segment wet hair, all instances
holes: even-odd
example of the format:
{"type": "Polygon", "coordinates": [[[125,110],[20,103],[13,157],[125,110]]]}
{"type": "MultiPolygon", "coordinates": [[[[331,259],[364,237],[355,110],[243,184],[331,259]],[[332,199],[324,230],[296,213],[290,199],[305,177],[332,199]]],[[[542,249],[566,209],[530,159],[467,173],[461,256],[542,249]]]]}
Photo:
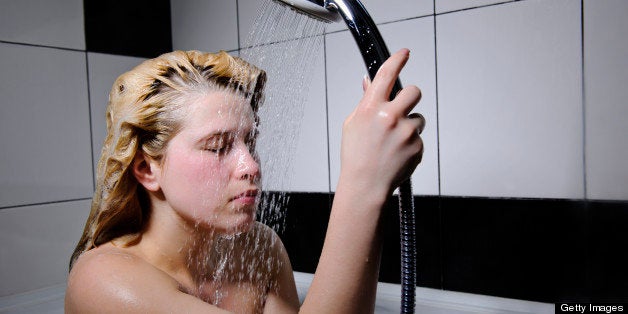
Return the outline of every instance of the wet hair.
{"type": "Polygon", "coordinates": [[[155,160],[162,160],[169,140],[181,129],[181,112],[191,95],[221,90],[226,90],[248,98],[253,109],[256,112],[261,101],[266,76],[265,72],[239,58],[231,56],[223,51],[216,53],[204,53],[197,51],[174,51],[146,61],[117,78],[110,92],[106,116],[107,132],[97,170],[97,183],[89,215],[82,235],[71,257],[70,268],[82,253],[121,236],[130,235],[127,245],[137,244],[150,215],[150,204],[145,190],[137,181],[132,172],[133,161],[138,151],[155,160]]]}

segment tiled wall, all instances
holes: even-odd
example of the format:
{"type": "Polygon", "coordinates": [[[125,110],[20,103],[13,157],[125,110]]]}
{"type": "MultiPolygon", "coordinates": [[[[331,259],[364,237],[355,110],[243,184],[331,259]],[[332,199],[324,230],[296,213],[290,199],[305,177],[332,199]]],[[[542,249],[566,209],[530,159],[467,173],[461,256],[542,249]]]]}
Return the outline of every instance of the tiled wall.
{"type": "MultiPolygon", "coordinates": [[[[116,36],[97,35],[86,36],[86,25],[94,25],[94,19],[85,18],[83,0],[29,0],[25,1],[1,1],[0,7],[0,96],[0,241],[0,297],[30,291],[64,282],[67,275],[69,257],[81,233],[88,214],[94,187],[93,166],[97,160],[105,133],[104,112],[109,90],[115,78],[140,62],[143,58],[94,52],[108,50],[106,41],[93,39],[112,38],[116,36]]],[[[115,29],[101,23],[98,25],[116,34],[115,29]]],[[[170,28],[169,11],[166,11],[166,29],[170,28]]],[[[120,27],[128,23],[124,20],[113,21],[120,27]]],[[[132,16],[134,6],[126,6],[132,16]]],[[[144,42],[141,38],[134,40],[135,44],[144,42]]],[[[107,12],[101,5],[96,10],[107,12]]],[[[127,34],[132,34],[134,28],[130,28],[127,34]]]]}
{"type": "MultiPolygon", "coordinates": [[[[478,0],[391,1],[364,0],[392,52],[404,46],[411,49],[411,59],[401,75],[402,83],[419,85],[424,93],[418,109],[429,120],[423,136],[426,148],[423,162],[412,178],[418,206],[419,280],[423,286],[544,301],[592,296],[626,298],[628,275],[621,265],[628,261],[623,224],[628,218],[628,127],[625,83],[628,79],[627,3],[622,0],[530,0],[512,1],[478,0]],[[584,259],[563,257],[560,249],[589,251],[584,259]],[[530,293],[534,283],[545,282],[545,288],[530,293]]],[[[82,229],[93,190],[93,166],[104,137],[104,111],[108,90],[115,77],[152,54],[102,50],[109,45],[131,40],[136,42],[150,31],[119,30],[117,25],[101,26],[112,34],[83,36],[91,25],[81,0],[29,1],[3,1],[0,5],[0,62],[1,66],[0,103],[0,296],[32,290],[65,281],[67,259],[82,229]],[[98,45],[91,40],[99,36],[109,38],[113,43],[98,45]]],[[[297,268],[310,271],[314,265],[339,170],[340,124],[360,98],[362,76],[366,73],[356,47],[344,24],[329,25],[315,76],[323,82],[312,85],[294,163],[295,173],[288,190],[294,194],[289,212],[287,234],[296,235],[287,245],[297,268]]],[[[243,46],[260,2],[256,0],[170,0],[172,49],[222,50],[237,54],[243,46]]],[[[394,212],[392,207],[383,270],[384,277],[396,274],[394,212]]],[[[128,7],[126,18],[132,19],[134,13],[128,7]]],[[[118,11],[99,10],[113,16],[118,11]]]]}

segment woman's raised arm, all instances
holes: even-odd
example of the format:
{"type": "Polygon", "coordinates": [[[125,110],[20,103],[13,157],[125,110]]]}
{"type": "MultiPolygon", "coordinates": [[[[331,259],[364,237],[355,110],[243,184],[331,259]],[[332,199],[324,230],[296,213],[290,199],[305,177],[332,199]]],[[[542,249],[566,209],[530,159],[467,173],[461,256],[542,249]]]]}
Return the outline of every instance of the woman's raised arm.
{"type": "Polygon", "coordinates": [[[425,122],[420,115],[407,116],[421,98],[420,90],[415,86],[404,87],[392,102],[389,97],[394,83],[409,57],[409,50],[403,49],[393,55],[383,64],[372,83],[366,84],[364,96],[353,112],[344,122],[341,152],[341,171],[332,209],[324,246],[312,284],[301,308],[301,312],[330,313],[373,313],[381,253],[381,239],[380,220],[382,208],[387,198],[399,184],[409,177],[421,160],[423,145],[420,135],[425,122]]]}

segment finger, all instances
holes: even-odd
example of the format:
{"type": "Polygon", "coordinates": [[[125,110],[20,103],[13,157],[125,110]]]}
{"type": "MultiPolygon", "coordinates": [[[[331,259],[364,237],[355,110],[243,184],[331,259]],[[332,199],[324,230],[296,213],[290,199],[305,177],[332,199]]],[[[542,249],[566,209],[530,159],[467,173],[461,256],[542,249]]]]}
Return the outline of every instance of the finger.
{"type": "Polygon", "coordinates": [[[389,106],[391,111],[390,112],[400,117],[406,117],[419,102],[422,96],[421,90],[416,86],[410,85],[400,90],[395,99],[390,102],[387,106],[389,106]]]}
{"type": "Polygon", "coordinates": [[[394,54],[383,63],[369,87],[366,91],[365,96],[370,98],[375,101],[374,103],[389,101],[389,97],[394,84],[401,70],[406,63],[409,57],[409,50],[404,48],[394,54]]]}
{"type": "Polygon", "coordinates": [[[408,116],[408,120],[409,119],[415,123],[417,129],[419,134],[421,134],[423,131],[425,127],[426,123],[426,121],[423,115],[415,112],[416,113],[412,113],[408,116]]]}

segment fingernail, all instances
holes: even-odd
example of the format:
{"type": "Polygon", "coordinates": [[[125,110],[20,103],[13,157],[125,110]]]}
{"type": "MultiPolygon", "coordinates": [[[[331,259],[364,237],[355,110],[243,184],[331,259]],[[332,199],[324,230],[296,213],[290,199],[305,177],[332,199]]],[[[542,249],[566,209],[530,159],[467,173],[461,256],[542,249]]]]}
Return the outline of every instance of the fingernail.
{"type": "Polygon", "coordinates": [[[370,83],[370,78],[368,74],[365,74],[363,78],[363,82],[367,84],[370,83]]]}
{"type": "Polygon", "coordinates": [[[362,86],[365,91],[370,85],[370,76],[369,78],[368,74],[365,74],[363,78],[363,81],[362,86]]]}

